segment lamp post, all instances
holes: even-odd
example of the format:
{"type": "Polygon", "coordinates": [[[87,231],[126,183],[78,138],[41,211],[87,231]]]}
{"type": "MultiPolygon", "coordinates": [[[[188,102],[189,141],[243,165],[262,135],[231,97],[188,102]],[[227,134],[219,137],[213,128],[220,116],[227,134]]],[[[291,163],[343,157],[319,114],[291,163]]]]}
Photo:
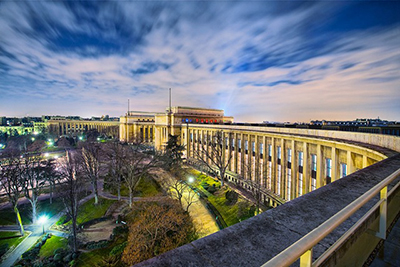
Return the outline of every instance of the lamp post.
{"type": "Polygon", "coordinates": [[[46,215],[42,215],[39,219],[39,223],[42,224],[42,231],[44,235],[44,227],[47,220],[47,216],[46,215]]]}

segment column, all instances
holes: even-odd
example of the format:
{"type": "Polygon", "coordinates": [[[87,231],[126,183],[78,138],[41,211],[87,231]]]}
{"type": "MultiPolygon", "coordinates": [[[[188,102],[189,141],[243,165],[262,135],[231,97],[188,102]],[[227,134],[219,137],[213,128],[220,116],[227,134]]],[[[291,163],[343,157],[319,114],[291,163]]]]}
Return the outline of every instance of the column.
{"type": "Polygon", "coordinates": [[[363,155],[363,161],[362,168],[365,168],[369,166],[368,163],[368,157],[365,155],[363,155]]]}
{"type": "Polygon", "coordinates": [[[323,167],[322,160],[323,155],[322,157],[322,153],[323,154],[321,150],[322,148],[320,144],[318,144],[317,147],[317,161],[316,178],[316,190],[324,185],[322,171],[323,167]]]}
{"type": "Polygon", "coordinates": [[[297,161],[297,154],[296,149],[295,142],[296,141],[292,140],[291,145],[292,154],[291,163],[291,191],[290,198],[292,199],[296,198],[298,194],[297,181],[298,166],[297,161]]]}
{"type": "Polygon", "coordinates": [[[247,134],[247,142],[248,146],[247,163],[248,166],[247,171],[248,174],[247,178],[249,179],[254,180],[253,172],[252,167],[252,138],[250,134],[247,134]]]}
{"type": "Polygon", "coordinates": [[[337,155],[337,151],[335,147],[332,147],[331,150],[331,161],[332,159],[331,174],[332,172],[331,182],[336,181],[339,176],[337,175],[338,167],[337,155]]]}
{"type": "Polygon", "coordinates": [[[267,183],[268,175],[268,159],[267,150],[268,152],[267,143],[267,139],[265,135],[261,138],[263,138],[263,168],[261,172],[261,176],[263,180],[264,188],[267,188],[268,182],[267,183]]]}
{"type": "Polygon", "coordinates": [[[271,143],[271,191],[275,193],[277,193],[276,190],[276,153],[275,154],[276,150],[275,138],[273,137],[272,136],[271,143]]]}
{"type": "Polygon", "coordinates": [[[347,151],[347,171],[346,175],[348,175],[354,172],[354,163],[353,156],[351,151],[347,151]]]}
{"type": "Polygon", "coordinates": [[[255,181],[260,185],[262,185],[262,177],[260,174],[260,153],[259,140],[258,142],[259,136],[257,135],[255,135],[255,154],[254,161],[255,165],[254,169],[255,177],[255,181]]]}
{"type": "Polygon", "coordinates": [[[234,140],[235,138],[234,145],[235,143],[234,152],[234,171],[237,175],[238,173],[238,134],[236,131],[234,134],[234,140]]]}
{"type": "Polygon", "coordinates": [[[244,167],[245,163],[245,148],[244,135],[245,134],[241,133],[241,160],[240,164],[241,168],[240,167],[242,177],[245,177],[244,167]]]}
{"type": "Polygon", "coordinates": [[[281,186],[281,190],[280,195],[284,198],[286,199],[287,181],[287,161],[286,157],[287,151],[285,148],[285,141],[282,137],[281,142],[281,182],[280,180],[281,186]]]}
{"type": "Polygon", "coordinates": [[[310,181],[311,177],[310,172],[310,167],[309,165],[310,163],[308,159],[308,143],[304,142],[303,145],[303,195],[309,192],[310,190],[310,181]]]}

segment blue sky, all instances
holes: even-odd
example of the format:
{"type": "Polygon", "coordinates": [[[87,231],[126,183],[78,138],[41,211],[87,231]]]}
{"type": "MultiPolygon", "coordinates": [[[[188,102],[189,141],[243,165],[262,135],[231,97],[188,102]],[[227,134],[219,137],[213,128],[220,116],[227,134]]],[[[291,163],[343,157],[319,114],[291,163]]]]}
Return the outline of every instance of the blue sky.
{"type": "Polygon", "coordinates": [[[173,89],[173,105],[206,107],[223,109],[237,121],[308,121],[312,119],[353,119],[363,117],[377,117],[400,121],[400,1],[164,1],[69,1],[2,1],[0,5],[0,116],[39,116],[43,114],[78,115],[86,117],[102,115],[120,116],[126,112],[129,97],[132,110],[163,111],[168,104],[168,87],[173,89]]]}

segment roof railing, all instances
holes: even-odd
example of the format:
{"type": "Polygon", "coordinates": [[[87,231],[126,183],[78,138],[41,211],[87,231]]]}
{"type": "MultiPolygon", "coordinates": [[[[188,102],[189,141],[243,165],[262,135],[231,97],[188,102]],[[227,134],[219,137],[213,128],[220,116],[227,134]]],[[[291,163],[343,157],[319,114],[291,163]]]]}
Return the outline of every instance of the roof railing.
{"type": "Polygon", "coordinates": [[[393,173],[333,216],[329,219],[296,242],[277,255],[266,263],[261,267],[289,266],[300,258],[300,267],[311,267],[318,266],[322,263],[342,244],[346,241],[349,236],[355,232],[355,230],[379,208],[380,212],[379,219],[379,231],[374,234],[381,239],[386,239],[387,211],[387,200],[390,195],[395,192],[400,185],[399,181],[388,193],[387,186],[397,178],[400,176],[400,169],[399,169],[393,173]],[[380,192],[380,200],[342,236],[316,260],[312,263],[312,253],[313,247],[334,230],[342,223],[351,216],[369,201],[380,192]]]}

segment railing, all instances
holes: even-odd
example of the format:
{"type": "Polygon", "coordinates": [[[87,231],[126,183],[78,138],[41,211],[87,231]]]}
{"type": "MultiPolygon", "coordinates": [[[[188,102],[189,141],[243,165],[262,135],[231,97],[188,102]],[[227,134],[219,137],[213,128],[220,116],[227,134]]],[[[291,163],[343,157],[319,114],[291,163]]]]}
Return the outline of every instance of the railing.
{"type": "Polygon", "coordinates": [[[339,246],[344,243],[353,232],[380,207],[379,223],[379,231],[374,234],[381,239],[386,239],[387,211],[387,200],[390,195],[395,192],[400,185],[399,181],[388,193],[387,186],[397,178],[400,176],[400,168],[385,179],[358,198],[319,226],[266,263],[261,267],[289,266],[300,258],[300,267],[318,266],[334,252],[339,246]],[[374,197],[374,196],[380,193],[380,200],[361,218],[342,236],[315,261],[312,263],[312,251],[314,246],[339,226],[343,222],[347,219],[374,197]]]}

